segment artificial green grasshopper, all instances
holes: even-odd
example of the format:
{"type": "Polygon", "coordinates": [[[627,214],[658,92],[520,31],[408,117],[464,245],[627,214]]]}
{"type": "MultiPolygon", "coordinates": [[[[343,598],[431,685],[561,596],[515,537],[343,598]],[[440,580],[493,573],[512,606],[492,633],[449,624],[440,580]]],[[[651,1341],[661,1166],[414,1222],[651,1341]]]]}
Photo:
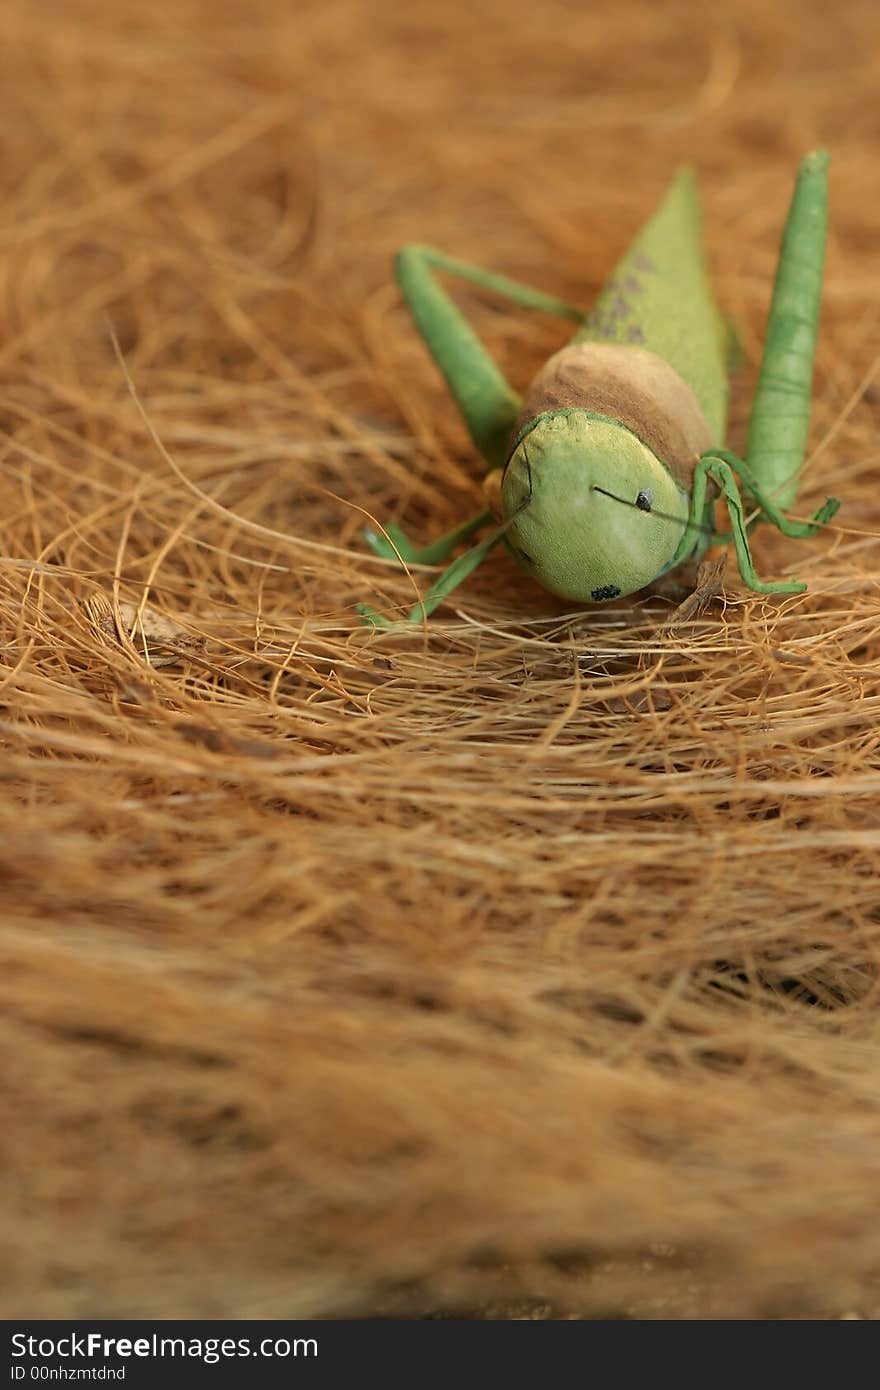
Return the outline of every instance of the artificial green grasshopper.
{"type": "MultiPolygon", "coordinates": [[[[745,462],[722,449],[727,417],[729,332],[715,304],[705,268],[696,187],[690,170],[681,172],[587,314],[554,298],[420,246],[407,246],[397,256],[397,277],[417,325],[439,367],[490,470],[496,503],[429,546],[417,549],[393,522],[384,537],[369,531],[366,539],[378,554],[406,562],[440,564],[479,529],[501,520],[485,539],[455,559],[408,614],[408,622],[424,619],[468,576],[502,537],[521,565],[549,591],[578,603],[599,602],[635,592],[720,540],[733,540],[743,583],[758,593],[795,593],[807,587],[795,580],[763,583],[754,572],[748,534],[755,521],[768,521],[792,538],[809,536],[836,513],[839,503],[829,498],[810,523],[789,520],[782,513],[795,502],[808,430],[814,355],[820,306],[827,217],[827,155],[814,151],[800,165],[780,251],[760,376],[751,412],[745,462]],[[435,277],[436,271],[451,272],[532,309],[562,315],[579,323],[571,342],[547,362],[521,400],[435,277]],[[718,497],[725,500],[732,531],[723,537],[713,527],[718,497]]],[[[358,610],[375,626],[390,623],[364,604],[358,610]]]]}

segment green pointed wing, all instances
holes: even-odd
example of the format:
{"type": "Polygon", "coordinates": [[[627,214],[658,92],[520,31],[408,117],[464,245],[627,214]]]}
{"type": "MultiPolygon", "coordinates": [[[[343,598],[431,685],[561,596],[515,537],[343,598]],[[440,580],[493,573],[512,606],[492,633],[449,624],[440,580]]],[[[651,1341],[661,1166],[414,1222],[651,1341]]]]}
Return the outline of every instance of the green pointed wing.
{"type": "Polygon", "coordinates": [[[693,389],[718,443],[723,442],[728,402],[727,333],[715,302],[706,270],[701,231],[701,215],[693,172],[686,168],[677,175],[661,205],[645,225],[606,284],[575,341],[615,342],[643,346],[667,360],[693,389]]]}

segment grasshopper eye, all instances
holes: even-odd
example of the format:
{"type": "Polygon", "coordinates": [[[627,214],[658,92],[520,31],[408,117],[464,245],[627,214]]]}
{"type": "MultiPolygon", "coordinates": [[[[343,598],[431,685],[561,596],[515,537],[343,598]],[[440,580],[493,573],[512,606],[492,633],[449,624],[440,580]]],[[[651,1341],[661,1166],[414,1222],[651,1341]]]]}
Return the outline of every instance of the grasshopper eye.
{"type": "Polygon", "coordinates": [[[644,512],[651,512],[653,504],[653,493],[649,490],[639,490],[635,503],[636,507],[644,512]]]}

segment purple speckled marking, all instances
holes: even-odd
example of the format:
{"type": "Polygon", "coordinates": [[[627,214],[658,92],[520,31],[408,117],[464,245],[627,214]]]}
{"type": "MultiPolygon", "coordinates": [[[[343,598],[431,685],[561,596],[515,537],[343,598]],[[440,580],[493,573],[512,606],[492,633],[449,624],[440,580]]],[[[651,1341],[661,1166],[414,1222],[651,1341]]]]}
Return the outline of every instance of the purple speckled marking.
{"type": "Polygon", "coordinates": [[[634,264],[645,270],[653,268],[653,264],[646,256],[638,255],[631,261],[626,273],[611,277],[607,283],[599,303],[588,318],[588,323],[595,334],[600,338],[635,343],[644,343],[646,339],[642,329],[636,324],[626,325],[626,321],[636,315],[634,302],[644,291],[643,282],[631,271],[634,264]]]}

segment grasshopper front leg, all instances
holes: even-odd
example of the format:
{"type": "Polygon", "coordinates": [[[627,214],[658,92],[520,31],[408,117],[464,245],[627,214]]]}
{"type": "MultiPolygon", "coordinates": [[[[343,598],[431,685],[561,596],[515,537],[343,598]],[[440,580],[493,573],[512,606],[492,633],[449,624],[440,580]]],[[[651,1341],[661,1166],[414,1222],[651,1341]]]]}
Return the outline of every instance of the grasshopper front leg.
{"type": "MultiPolygon", "coordinates": [[[[751,591],[764,594],[803,592],[807,586],[798,580],[766,582],[759,579],[753,565],[743,502],[734,472],[734,466],[743,474],[744,468],[731,456],[723,457],[719,454],[706,454],[699,462],[695,470],[691,502],[691,522],[706,514],[709,482],[715,483],[724,499],[731,524],[731,536],[735,548],[740,576],[751,591]]],[[[790,523],[815,528],[828,518],[828,503],[811,523],[790,523]]]]}
{"type": "MultiPolygon", "coordinates": [[[[425,620],[482,562],[507,529],[507,523],[495,529],[488,537],[456,558],[431,586],[423,597],[409,611],[402,620],[407,623],[414,623],[425,620]]],[[[359,604],[355,607],[365,621],[375,628],[387,628],[396,626],[396,621],[387,619],[367,604],[359,604]]]]}
{"type": "Polygon", "coordinates": [[[484,510],[456,527],[436,540],[421,548],[414,546],[400,526],[393,522],[386,523],[384,535],[370,528],[365,529],[364,536],[371,549],[382,558],[402,560],[406,563],[425,564],[438,564],[446,560],[456,547],[493,519],[493,512],[484,510]]]}

